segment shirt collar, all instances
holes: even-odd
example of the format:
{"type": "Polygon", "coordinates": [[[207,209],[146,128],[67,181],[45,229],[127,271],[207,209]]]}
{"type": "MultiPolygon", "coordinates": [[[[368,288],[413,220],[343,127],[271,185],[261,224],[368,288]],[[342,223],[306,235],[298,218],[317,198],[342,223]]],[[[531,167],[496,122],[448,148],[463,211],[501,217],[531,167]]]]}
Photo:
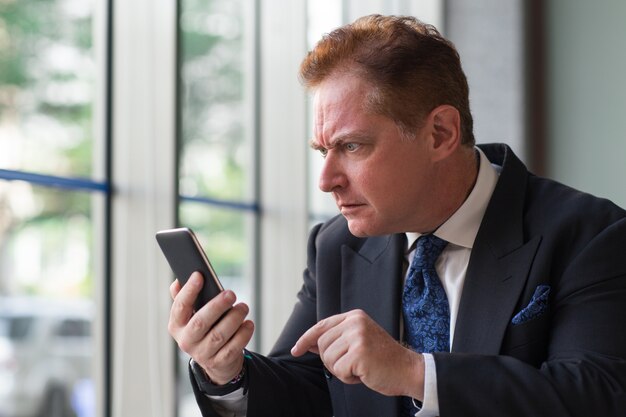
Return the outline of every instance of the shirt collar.
{"type": "MultiPolygon", "coordinates": [[[[499,169],[491,164],[481,149],[475,148],[479,156],[479,170],[475,184],[470,194],[464,202],[455,213],[434,232],[435,235],[448,242],[465,248],[472,249],[477,234],[483,217],[498,180],[499,173],[499,169]]],[[[411,248],[413,244],[422,234],[420,233],[406,232],[408,244],[407,251],[411,248]]]]}

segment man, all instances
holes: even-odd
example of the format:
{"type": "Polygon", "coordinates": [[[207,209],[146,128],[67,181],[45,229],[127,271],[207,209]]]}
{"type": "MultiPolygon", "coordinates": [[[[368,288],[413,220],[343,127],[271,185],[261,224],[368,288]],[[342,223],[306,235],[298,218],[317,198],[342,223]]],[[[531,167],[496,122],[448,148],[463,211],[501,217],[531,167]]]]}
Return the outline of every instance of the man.
{"type": "Polygon", "coordinates": [[[254,332],[244,304],[235,304],[235,295],[227,290],[192,316],[192,304],[203,280],[196,274],[182,290],[176,281],[172,286],[173,303],[169,329],[181,348],[192,356],[192,381],[203,416],[232,415],[263,416],[519,416],[619,416],[626,410],[626,261],[626,212],[613,204],[529,173],[507,145],[474,145],[467,84],[456,49],[433,28],[409,17],[367,16],[324,37],[301,64],[301,80],[315,95],[315,121],[312,145],[325,159],[319,187],[333,195],[342,214],[312,229],[308,246],[308,262],[297,304],[272,352],[266,357],[243,350],[254,332]]]}

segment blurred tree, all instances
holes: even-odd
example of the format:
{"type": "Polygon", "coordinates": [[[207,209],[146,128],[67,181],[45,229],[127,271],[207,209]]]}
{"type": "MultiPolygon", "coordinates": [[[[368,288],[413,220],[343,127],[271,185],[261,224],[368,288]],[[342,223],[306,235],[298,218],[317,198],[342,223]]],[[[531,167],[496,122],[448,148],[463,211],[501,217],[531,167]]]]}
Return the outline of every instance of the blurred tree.
{"type": "Polygon", "coordinates": [[[245,200],[248,187],[245,174],[251,169],[249,148],[253,145],[246,142],[246,129],[243,105],[244,97],[243,67],[245,50],[244,43],[243,5],[241,0],[222,1],[212,0],[182,0],[181,5],[181,65],[182,141],[181,180],[185,185],[191,180],[195,194],[230,200],[245,200]]]}
{"type": "MultiPolygon", "coordinates": [[[[182,0],[180,21],[181,131],[180,189],[182,194],[215,198],[230,201],[245,202],[251,199],[254,144],[250,140],[248,121],[245,116],[246,96],[244,77],[246,56],[251,50],[244,42],[247,28],[244,24],[245,0],[182,0]]],[[[205,248],[219,275],[244,278],[244,266],[250,261],[247,213],[231,209],[208,207],[198,204],[186,203],[181,205],[180,216],[182,223],[193,228],[198,234],[204,237],[205,248]]]]}
{"type": "MultiPolygon", "coordinates": [[[[0,150],[0,168],[20,170],[64,176],[92,177],[93,121],[92,113],[95,83],[95,68],[92,35],[92,0],[1,0],[0,5],[0,150]]],[[[91,239],[92,230],[91,219],[92,200],[90,194],[6,183],[0,184],[0,209],[2,218],[0,228],[0,280],[14,280],[15,262],[22,260],[40,264],[44,276],[32,278],[33,282],[60,279],[75,265],[86,262],[83,279],[79,287],[83,296],[90,295],[92,268],[91,239]],[[27,236],[40,236],[38,243],[42,253],[16,253],[16,242],[27,236]],[[59,265],[60,254],[66,254],[77,239],[84,239],[85,252],[80,252],[85,259],[65,259],[66,265],[59,265]]],[[[30,282],[17,291],[32,292],[42,291],[40,287],[30,282]]],[[[0,289],[20,287],[14,281],[10,285],[0,282],[0,289]]]]}

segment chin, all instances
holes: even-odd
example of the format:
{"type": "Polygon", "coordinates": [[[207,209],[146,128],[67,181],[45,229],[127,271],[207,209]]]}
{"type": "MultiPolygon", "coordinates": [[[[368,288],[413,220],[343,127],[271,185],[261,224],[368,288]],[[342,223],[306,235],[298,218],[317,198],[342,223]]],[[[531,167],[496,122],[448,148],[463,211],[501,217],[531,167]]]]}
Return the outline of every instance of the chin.
{"type": "Polygon", "coordinates": [[[395,224],[391,224],[391,222],[385,222],[362,219],[351,219],[346,217],[349,230],[354,236],[361,238],[388,235],[398,233],[402,233],[411,228],[404,229],[401,225],[395,224]]]}
{"type": "Polygon", "coordinates": [[[363,224],[360,222],[355,222],[348,219],[348,226],[349,230],[354,236],[362,238],[379,235],[382,233],[376,233],[376,230],[371,227],[371,225],[363,224]]]}

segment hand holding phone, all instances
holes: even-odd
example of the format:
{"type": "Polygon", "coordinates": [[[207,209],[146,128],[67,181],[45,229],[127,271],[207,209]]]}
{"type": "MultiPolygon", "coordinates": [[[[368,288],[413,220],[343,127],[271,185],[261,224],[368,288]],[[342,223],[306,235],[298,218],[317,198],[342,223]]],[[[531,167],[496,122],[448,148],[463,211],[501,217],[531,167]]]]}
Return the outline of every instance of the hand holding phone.
{"type": "Polygon", "coordinates": [[[176,228],[157,232],[156,239],[170,266],[175,275],[181,284],[181,286],[185,284],[193,272],[198,271],[202,274],[204,281],[203,287],[195,303],[195,309],[196,311],[218,294],[224,289],[199,242],[192,230],[188,228],[176,228]]]}

